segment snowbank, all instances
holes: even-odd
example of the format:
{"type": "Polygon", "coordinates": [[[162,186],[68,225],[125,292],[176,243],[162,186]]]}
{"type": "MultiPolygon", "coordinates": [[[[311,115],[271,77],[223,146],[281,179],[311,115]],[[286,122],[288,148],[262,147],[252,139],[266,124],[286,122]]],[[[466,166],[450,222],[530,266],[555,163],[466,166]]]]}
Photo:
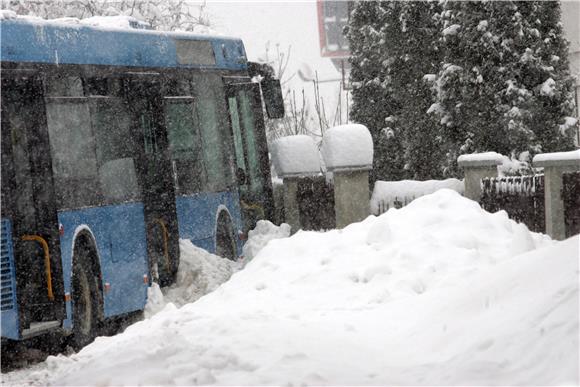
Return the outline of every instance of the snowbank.
{"type": "Polygon", "coordinates": [[[13,19],[17,18],[17,13],[11,10],[0,9],[0,20],[4,20],[13,19]]]}
{"type": "Polygon", "coordinates": [[[295,135],[281,138],[276,140],[272,145],[271,155],[274,166],[278,176],[282,177],[288,177],[317,174],[321,172],[319,153],[314,141],[310,136],[304,135],[295,135]]]}
{"type": "Polygon", "coordinates": [[[255,229],[249,231],[247,240],[243,247],[244,260],[248,261],[254,258],[270,241],[275,239],[286,238],[290,236],[291,228],[289,224],[284,223],[279,226],[277,226],[266,220],[259,220],[256,225],[255,229]]]}
{"type": "Polygon", "coordinates": [[[360,168],[371,168],[373,160],[373,142],[369,131],[364,125],[356,124],[350,124],[333,127],[325,132],[322,141],[322,154],[328,171],[334,171],[343,169],[360,168]]]}
{"type": "Polygon", "coordinates": [[[460,180],[451,178],[444,180],[437,180],[417,181],[413,180],[391,181],[376,181],[371,198],[370,207],[373,214],[378,215],[385,212],[391,208],[396,208],[400,203],[405,205],[417,198],[432,193],[444,188],[451,189],[461,194],[464,194],[464,183],[460,180]]]}
{"type": "Polygon", "coordinates": [[[580,164],[580,150],[575,150],[575,151],[548,153],[535,155],[533,159],[533,164],[541,163],[550,163],[560,161],[576,161],[580,164]]]}
{"type": "Polygon", "coordinates": [[[95,27],[100,27],[108,29],[150,29],[152,28],[150,24],[144,21],[139,20],[133,17],[124,15],[118,15],[114,16],[95,16],[79,20],[79,24],[95,27]]]}
{"type": "Polygon", "coordinates": [[[215,289],[230,278],[232,274],[241,268],[241,264],[210,253],[194,245],[188,240],[180,239],[180,264],[175,284],[162,290],[154,283],[148,290],[148,301],[145,310],[145,317],[149,318],[164,309],[169,304],[173,304],[170,308],[180,307],[184,305],[195,301],[215,289]]]}
{"type": "Polygon", "coordinates": [[[405,208],[325,233],[299,232],[291,237],[271,241],[250,263],[214,292],[177,310],[170,308],[128,328],[123,334],[98,340],[72,357],[50,357],[42,367],[5,375],[4,382],[67,385],[191,385],[195,384],[250,385],[523,385],[578,384],[578,237],[556,243],[508,219],[505,212],[487,214],[475,203],[448,189],[417,199],[405,208]]]}

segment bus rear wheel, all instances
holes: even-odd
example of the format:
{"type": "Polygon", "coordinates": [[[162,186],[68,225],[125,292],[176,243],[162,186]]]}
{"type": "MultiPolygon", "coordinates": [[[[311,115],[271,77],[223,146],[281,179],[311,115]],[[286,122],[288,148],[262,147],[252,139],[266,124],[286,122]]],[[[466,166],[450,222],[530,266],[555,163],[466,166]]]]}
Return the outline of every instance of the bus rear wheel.
{"type": "Polygon", "coordinates": [[[97,299],[98,290],[97,279],[92,270],[88,256],[90,252],[84,247],[80,247],[76,262],[73,269],[72,289],[73,295],[73,322],[72,347],[76,350],[80,349],[93,341],[98,334],[99,312],[98,314],[99,303],[97,299]]]}

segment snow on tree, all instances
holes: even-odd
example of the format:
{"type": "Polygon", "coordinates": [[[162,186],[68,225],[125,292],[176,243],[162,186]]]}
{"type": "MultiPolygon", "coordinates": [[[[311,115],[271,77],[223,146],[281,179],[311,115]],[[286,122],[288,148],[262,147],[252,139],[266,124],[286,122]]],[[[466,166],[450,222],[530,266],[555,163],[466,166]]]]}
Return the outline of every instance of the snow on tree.
{"type": "Polygon", "coordinates": [[[543,2],[538,0],[530,3],[522,2],[521,6],[526,8],[530,16],[526,19],[530,20],[529,32],[535,39],[530,46],[531,56],[528,57],[528,50],[522,55],[520,61],[525,63],[531,68],[524,73],[528,75],[522,82],[529,88],[534,96],[531,109],[533,113],[529,119],[529,127],[534,134],[534,140],[531,145],[531,150],[535,153],[543,153],[570,150],[574,148],[573,143],[574,130],[576,122],[572,117],[574,109],[574,81],[569,71],[568,52],[568,43],[563,37],[560,2],[556,1],[543,2]]]}
{"type": "Polygon", "coordinates": [[[46,19],[69,18],[69,17],[82,19],[94,16],[116,16],[120,15],[131,16],[149,23],[153,29],[176,31],[187,31],[201,33],[207,32],[210,26],[209,19],[205,10],[205,2],[195,5],[185,0],[77,0],[73,1],[67,0],[0,0],[0,8],[12,10],[23,15],[37,16],[46,19]]]}
{"type": "Polygon", "coordinates": [[[562,34],[558,2],[527,1],[483,2],[463,2],[447,1],[443,3],[441,40],[446,54],[437,81],[438,100],[429,110],[438,114],[444,127],[447,153],[446,171],[449,176],[459,175],[456,160],[460,154],[490,151],[516,156],[524,152],[543,152],[569,149],[572,145],[572,131],[565,127],[573,108],[572,91],[573,82],[569,73],[567,59],[567,46],[562,34]]]}
{"type": "Polygon", "coordinates": [[[351,120],[364,124],[369,130],[373,139],[375,156],[370,180],[398,180],[404,177],[404,162],[402,146],[402,138],[396,115],[400,108],[392,93],[392,86],[388,60],[387,41],[400,30],[398,19],[395,15],[396,10],[401,9],[401,2],[384,3],[373,1],[364,1],[356,3],[351,14],[349,24],[346,28],[346,32],[351,51],[350,61],[352,66],[350,76],[352,88],[352,99],[351,120]]]}
{"type": "Polygon", "coordinates": [[[438,120],[425,113],[433,103],[432,83],[438,70],[441,57],[437,39],[439,28],[439,6],[437,1],[420,2],[358,2],[351,17],[348,36],[350,40],[352,55],[351,81],[353,85],[353,101],[352,116],[355,121],[363,123],[372,131],[375,144],[375,178],[383,180],[398,180],[403,178],[424,179],[441,177],[441,141],[438,120]]]}
{"type": "Polygon", "coordinates": [[[442,177],[441,161],[442,157],[440,127],[434,116],[425,114],[434,101],[432,90],[432,84],[442,58],[441,51],[436,37],[439,31],[440,17],[440,9],[438,1],[406,1],[389,8],[399,20],[399,32],[387,39],[388,65],[392,88],[392,94],[398,103],[399,109],[397,116],[398,127],[401,132],[406,174],[407,179],[424,180],[442,177]]]}
{"type": "Polygon", "coordinates": [[[559,1],[473,1],[467,2],[446,0],[421,2],[406,1],[370,2],[362,1],[355,4],[347,32],[351,48],[353,97],[352,118],[370,128],[375,144],[375,169],[373,177],[385,180],[439,178],[442,168],[446,176],[458,176],[457,157],[464,153],[494,151],[514,157],[570,149],[575,121],[571,116],[573,111],[573,81],[569,73],[567,57],[567,44],[562,35],[559,1]]]}

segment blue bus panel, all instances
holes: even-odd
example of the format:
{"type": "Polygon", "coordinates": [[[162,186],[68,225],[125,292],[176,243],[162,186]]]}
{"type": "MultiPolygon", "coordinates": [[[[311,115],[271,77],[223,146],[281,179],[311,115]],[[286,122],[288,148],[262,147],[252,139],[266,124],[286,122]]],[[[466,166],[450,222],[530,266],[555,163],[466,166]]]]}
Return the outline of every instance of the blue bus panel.
{"type": "Polygon", "coordinates": [[[1,336],[15,340],[19,338],[20,334],[19,329],[19,325],[18,306],[16,300],[16,284],[14,254],[12,236],[12,225],[10,219],[1,219],[0,258],[0,276],[1,290],[0,294],[1,300],[0,312],[1,316],[1,336]]]}
{"type": "Polygon", "coordinates": [[[207,68],[237,70],[247,70],[247,61],[244,46],[240,39],[183,33],[146,30],[119,29],[113,30],[84,26],[59,24],[46,21],[29,21],[16,19],[0,20],[0,60],[10,62],[25,62],[59,64],[80,64],[164,68],[207,68]],[[209,64],[200,56],[197,62],[194,53],[189,64],[180,63],[177,56],[176,41],[210,41],[216,63],[209,64]]]}
{"type": "MultiPolygon", "coordinates": [[[[66,211],[59,212],[58,219],[64,232],[61,236],[61,251],[63,267],[65,293],[71,293],[72,265],[73,247],[74,239],[81,230],[88,230],[95,239],[102,277],[104,310],[104,316],[109,317],[143,309],[146,303],[148,283],[144,280],[144,275],[148,275],[148,264],[144,212],[142,203],[125,203],[125,204],[66,211]]],[[[64,327],[71,328],[72,324],[72,309],[71,300],[66,304],[67,316],[64,327]]]]}
{"type": "MultiPolygon", "coordinates": [[[[189,196],[178,196],[176,199],[176,204],[180,238],[191,240],[193,244],[212,253],[216,253],[216,240],[215,235],[217,218],[221,208],[227,209],[233,224],[234,232],[236,233],[243,228],[238,192],[227,191],[216,193],[200,193],[189,196]]],[[[235,236],[238,257],[242,254],[242,243],[236,234],[235,236]]]]}

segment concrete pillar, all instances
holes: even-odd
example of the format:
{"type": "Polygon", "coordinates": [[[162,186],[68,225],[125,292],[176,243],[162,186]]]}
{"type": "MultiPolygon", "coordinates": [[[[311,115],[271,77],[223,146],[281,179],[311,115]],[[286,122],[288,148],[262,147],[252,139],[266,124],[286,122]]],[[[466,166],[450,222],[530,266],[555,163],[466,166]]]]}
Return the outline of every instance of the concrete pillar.
{"type": "Polygon", "coordinates": [[[325,132],[322,142],[322,153],[328,172],[333,172],[336,228],[342,228],[352,223],[361,221],[370,215],[370,195],[368,171],[372,168],[373,156],[373,141],[369,131],[365,126],[358,124],[349,124],[331,128],[325,132]]]}
{"type": "Polygon", "coordinates": [[[540,154],[535,156],[533,160],[533,166],[544,168],[545,209],[546,233],[552,238],[558,240],[562,240],[566,238],[566,230],[564,212],[564,204],[562,198],[563,179],[562,178],[563,173],[576,171],[580,171],[580,150],[575,151],[556,153],[540,154]]]}
{"type": "Polygon", "coordinates": [[[369,170],[358,170],[334,171],[334,190],[335,206],[336,228],[342,228],[351,223],[360,221],[365,219],[370,213],[369,170]]]}
{"type": "Polygon", "coordinates": [[[461,168],[463,168],[465,177],[464,176],[465,191],[464,196],[472,200],[479,202],[482,192],[482,187],[481,180],[486,177],[498,177],[497,166],[501,164],[501,155],[494,152],[489,152],[487,153],[463,155],[458,158],[458,163],[461,168]]]}
{"type": "Polygon", "coordinates": [[[283,179],[283,190],[284,212],[284,221],[291,226],[291,232],[294,233],[302,228],[301,227],[298,200],[297,196],[298,188],[298,179],[296,178],[289,177],[283,179]]]}

